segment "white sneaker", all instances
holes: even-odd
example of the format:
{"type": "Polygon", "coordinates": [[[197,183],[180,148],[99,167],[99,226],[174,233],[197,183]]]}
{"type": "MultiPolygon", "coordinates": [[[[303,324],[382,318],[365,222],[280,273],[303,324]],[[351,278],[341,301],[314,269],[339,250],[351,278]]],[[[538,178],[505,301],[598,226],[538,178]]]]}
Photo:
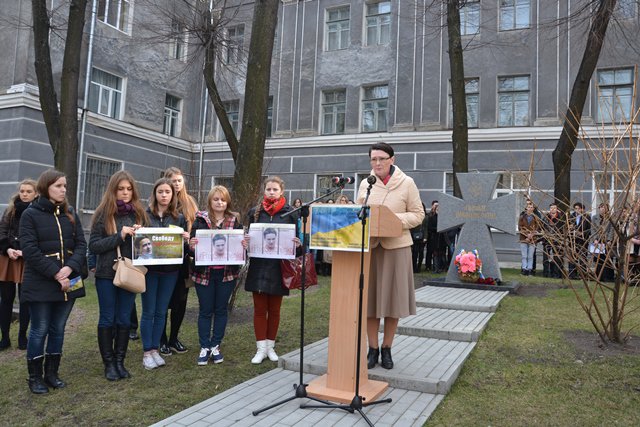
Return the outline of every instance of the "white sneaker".
{"type": "Polygon", "coordinates": [[[211,359],[214,363],[215,364],[222,363],[224,360],[222,353],[220,352],[219,345],[215,345],[217,346],[211,347],[211,359]]]}
{"type": "Polygon", "coordinates": [[[162,358],[157,350],[152,350],[151,353],[150,353],[153,359],[157,366],[158,367],[160,367],[166,365],[166,363],[164,359],[162,358]]]}
{"type": "Polygon", "coordinates": [[[152,356],[152,354],[148,353],[150,354],[145,354],[143,357],[143,367],[147,370],[152,370],[158,368],[158,366],[156,362],[152,356]]]}
{"type": "Polygon", "coordinates": [[[197,359],[197,364],[200,366],[206,366],[208,363],[209,358],[210,354],[210,350],[207,348],[201,348],[201,350],[197,359]]]}

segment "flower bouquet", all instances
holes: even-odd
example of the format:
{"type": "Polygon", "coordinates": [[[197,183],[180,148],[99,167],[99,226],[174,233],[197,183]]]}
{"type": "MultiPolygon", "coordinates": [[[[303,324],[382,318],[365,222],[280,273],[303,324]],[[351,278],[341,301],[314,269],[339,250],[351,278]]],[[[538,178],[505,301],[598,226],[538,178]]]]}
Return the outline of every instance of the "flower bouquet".
{"type": "Polygon", "coordinates": [[[459,279],[464,282],[477,283],[479,279],[483,278],[482,271],[482,263],[477,250],[470,251],[468,252],[462,249],[459,254],[455,257],[454,264],[457,268],[459,279]]]}

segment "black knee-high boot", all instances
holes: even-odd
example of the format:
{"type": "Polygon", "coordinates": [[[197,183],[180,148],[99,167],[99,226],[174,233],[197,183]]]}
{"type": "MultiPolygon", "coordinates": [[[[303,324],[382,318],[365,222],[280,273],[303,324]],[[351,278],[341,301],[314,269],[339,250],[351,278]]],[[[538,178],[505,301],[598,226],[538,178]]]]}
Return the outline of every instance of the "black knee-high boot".
{"type": "Polygon", "coordinates": [[[100,353],[104,364],[104,370],[105,378],[110,381],[114,381],[120,379],[120,375],[116,369],[113,347],[113,328],[109,327],[104,328],[98,328],[98,341],[100,353]]]}
{"type": "Polygon", "coordinates": [[[29,373],[28,382],[29,388],[32,393],[37,394],[44,394],[49,392],[49,390],[45,383],[43,379],[43,366],[44,358],[45,357],[41,356],[33,359],[27,359],[28,373],[29,373]]]}
{"type": "Polygon", "coordinates": [[[60,388],[64,388],[67,384],[59,378],[58,373],[61,358],[61,354],[46,354],[44,362],[44,380],[47,385],[55,389],[60,388]]]}
{"type": "Polygon", "coordinates": [[[130,374],[124,366],[124,360],[126,356],[129,340],[129,328],[118,327],[115,342],[115,367],[118,374],[120,378],[130,378],[130,374]]]}

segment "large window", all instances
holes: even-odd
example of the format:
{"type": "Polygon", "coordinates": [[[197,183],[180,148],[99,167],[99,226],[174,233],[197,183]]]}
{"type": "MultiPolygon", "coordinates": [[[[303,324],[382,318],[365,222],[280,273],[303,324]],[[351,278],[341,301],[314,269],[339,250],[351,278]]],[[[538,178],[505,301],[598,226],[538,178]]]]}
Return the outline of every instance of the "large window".
{"type": "Polygon", "coordinates": [[[335,90],[322,91],[322,134],[343,134],[345,130],[346,91],[345,89],[339,89],[335,90]]]}
{"type": "Polygon", "coordinates": [[[388,85],[378,85],[380,86],[365,87],[363,90],[362,113],[362,132],[378,132],[387,130],[388,93],[388,85]]]}
{"type": "MultiPolygon", "coordinates": [[[[332,178],[338,174],[328,174],[326,175],[316,175],[316,188],[315,197],[319,197],[323,195],[327,194],[331,191],[332,187],[332,178]]],[[[327,202],[328,198],[320,200],[320,202],[327,202]]]]}
{"type": "Polygon", "coordinates": [[[181,102],[179,98],[166,93],[165,101],[163,133],[170,136],[178,136],[179,131],[180,117],[180,106],[181,102]]]}
{"type": "Polygon", "coordinates": [[[242,24],[227,29],[226,52],[226,57],[225,59],[227,64],[236,64],[242,61],[244,45],[244,25],[242,24]]]}
{"type": "Polygon", "coordinates": [[[388,44],[390,41],[391,15],[391,5],[390,1],[381,1],[383,2],[371,3],[366,4],[366,46],[388,44]]]}
{"type": "Polygon", "coordinates": [[[273,98],[271,95],[268,100],[267,113],[267,124],[266,137],[271,137],[273,133],[273,98]]]}
{"type": "Polygon", "coordinates": [[[99,0],[98,5],[98,20],[110,25],[123,32],[130,32],[130,12],[131,0],[99,0]]]}
{"type": "MultiPolygon", "coordinates": [[[[238,134],[239,120],[239,100],[232,100],[223,102],[224,107],[229,121],[233,130],[236,135],[238,134]]],[[[226,138],[221,129],[221,137],[224,141],[226,138]]]]}
{"type": "Polygon", "coordinates": [[[598,75],[598,117],[600,121],[605,123],[616,122],[628,122],[630,119],[633,101],[634,83],[634,72],[633,68],[624,68],[626,69],[606,70],[599,70],[598,75]]]}
{"type": "Polygon", "coordinates": [[[120,119],[121,113],[121,106],[123,91],[123,83],[121,78],[96,68],[92,68],[91,81],[89,97],[89,110],[99,114],[111,117],[116,119],[120,119]]]}
{"type": "Polygon", "coordinates": [[[508,77],[500,77],[498,80],[498,126],[504,127],[517,126],[527,126],[529,123],[529,76],[510,76],[508,77]]]}
{"type": "MultiPolygon", "coordinates": [[[[473,128],[478,127],[479,96],[479,78],[470,78],[465,80],[465,89],[467,113],[467,124],[469,128],[473,128]]],[[[452,96],[450,92],[449,97],[449,127],[453,127],[453,119],[452,96]]]]}
{"type": "Polygon", "coordinates": [[[173,59],[177,59],[183,61],[186,59],[186,35],[185,28],[183,24],[173,19],[171,26],[170,53],[170,57],[173,59]]]}
{"type": "Polygon", "coordinates": [[[345,6],[337,8],[326,10],[325,43],[325,50],[329,51],[342,49],[346,49],[349,45],[350,29],[350,6],[345,6]]]}
{"type": "Polygon", "coordinates": [[[104,193],[110,177],[116,172],[122,169],[122,163],[120,162],[87,156],[86,161],[86,171],[84,185],[83,209],[88,210],[95,210],[99,204],[104,193]]]}
{"type": "Polygon", "coordinates": [[[499,25],[500,31],[505,31],[526,28],[530,27],[530,0],[500,0],[499,25]]]}
{"type": "Polygon", "coordinates": [[[480,0],[468,0],[460,10],[460,29],[461,35],[473,35],[479,33],[480,27],[480,0]]]}

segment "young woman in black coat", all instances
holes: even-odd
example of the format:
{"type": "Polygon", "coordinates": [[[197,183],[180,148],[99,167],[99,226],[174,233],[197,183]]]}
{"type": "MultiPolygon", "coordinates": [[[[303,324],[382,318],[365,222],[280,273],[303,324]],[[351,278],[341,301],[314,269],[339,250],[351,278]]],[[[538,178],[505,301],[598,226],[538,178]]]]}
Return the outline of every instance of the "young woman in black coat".
{"type": "Polygon", "coordinates": [[[65,325],[76,299],[85,295],[81,274],[86,266],[86,257],[87,247],[81,223],[77,215],[69,206],[66,199],[66,178],[64,173],[51,169],[42,173],[37,182],[37,190],[39,195],[22,214],[19,232],[25,265],[22,287],[22,299],[30,304],[31,322],[27,350],[27,362],[29,374],[29,387],[32,393],[41,394],[48,392],[48,387],[61,388],[67,385],[57,376],[63,347],[65,325]],[[43,360],[44,362],[44,382],[43,379],[43,360]]]}
{"type": "MultiPolygon", "coordinates": [[[[22,214],[36,196],[36,181],[27,178],[18,184],[18,193],[12,197],[0,223],[0,255],[2,259],[3,269],[0,284],[0,329],[2,336],[0,343],[0,351],[7,348],[11,345],[9,334],[14,301],[16,294],[16,283],[20,284],[22,280],[22,274],[24,267],[24,262],[20,248],[19,233],[19,225],[22,214]]],[[[27,341],[27,330],[29,322],[29,306],[20,299],[18,348],[26,351],[27,341]]]]}

